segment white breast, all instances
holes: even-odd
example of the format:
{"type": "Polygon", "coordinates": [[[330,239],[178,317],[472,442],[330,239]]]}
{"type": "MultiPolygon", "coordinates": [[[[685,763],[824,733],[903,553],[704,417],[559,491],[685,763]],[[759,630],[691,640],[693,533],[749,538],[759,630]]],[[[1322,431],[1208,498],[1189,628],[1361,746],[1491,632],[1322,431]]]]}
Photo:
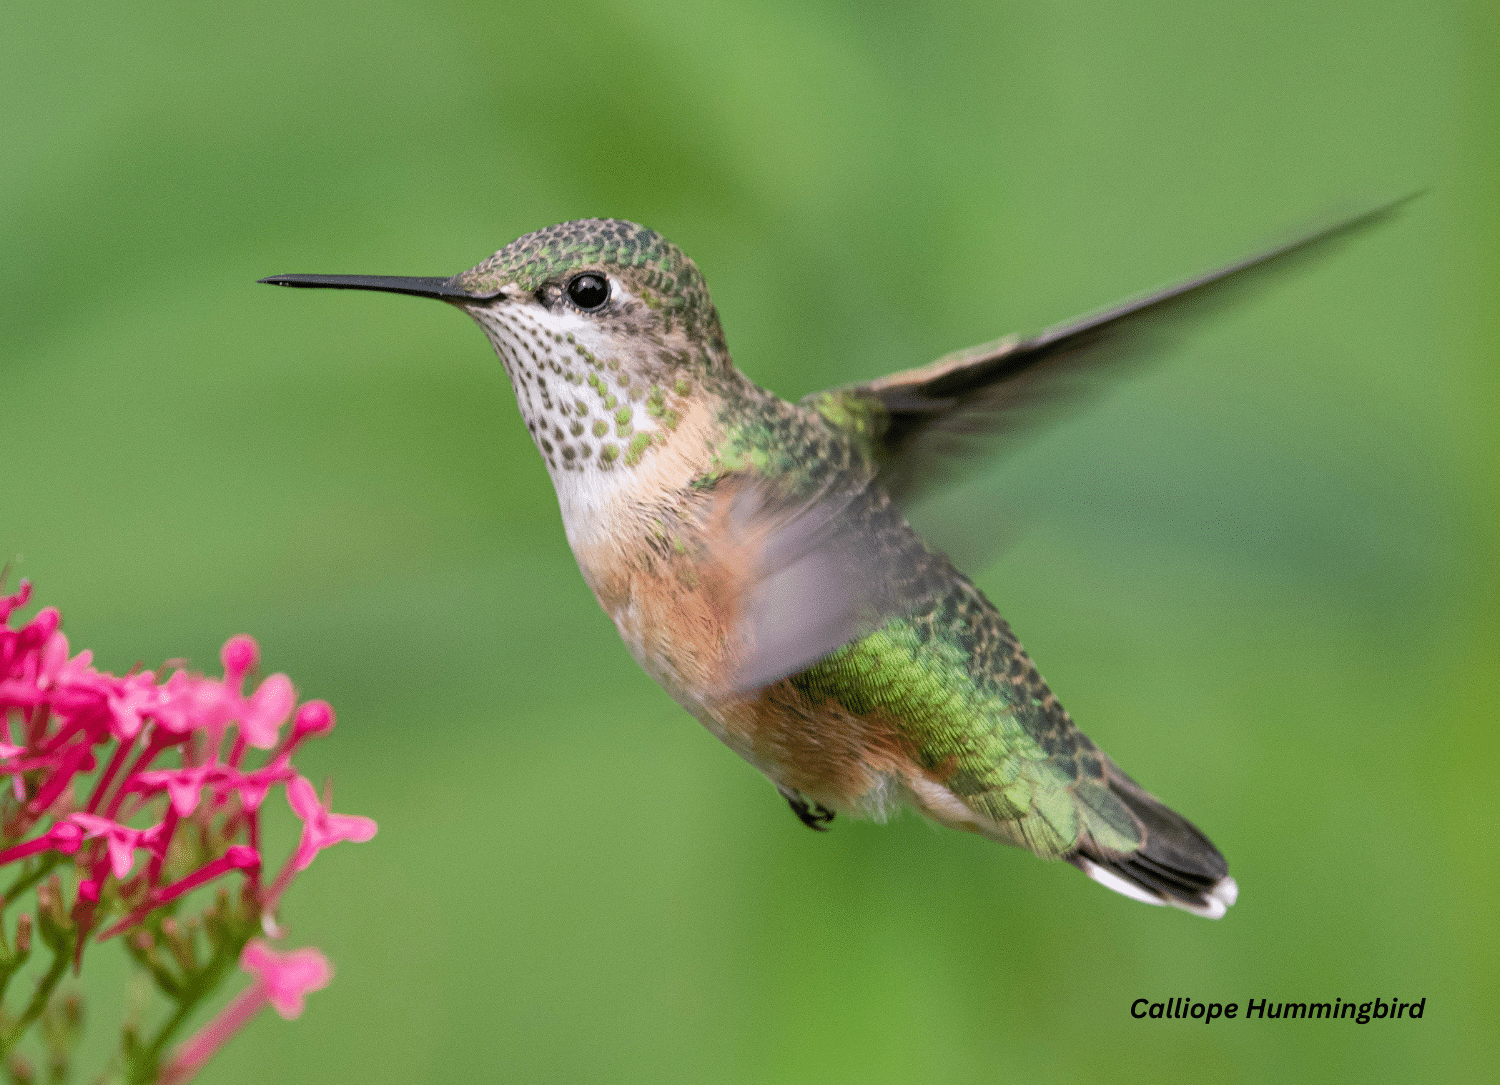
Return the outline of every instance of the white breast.
{"type": "Polygon", "coordinates": [[[584,314],[571,311],[552,312],[520,300],[470,310],[492,342],[510,378],[520,411],[554,484],[569,541],[577,553],[622,514],[621,504],[640,486],[635,471],[655,451],[667,434],[666,392],[633,376],[632,358],[621,356],[620,344],[608,342],[596,322],[584,314]]]}

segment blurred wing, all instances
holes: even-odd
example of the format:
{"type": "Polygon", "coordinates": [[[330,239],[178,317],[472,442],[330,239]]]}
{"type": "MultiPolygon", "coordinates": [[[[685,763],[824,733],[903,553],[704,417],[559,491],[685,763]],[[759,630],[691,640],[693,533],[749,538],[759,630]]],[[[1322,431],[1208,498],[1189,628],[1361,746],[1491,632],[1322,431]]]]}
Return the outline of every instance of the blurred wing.
{"type": "Polygon", "coordinates": [[[929,548],[909,525],[903,508],[995,440],[1034,424],[1044,411],[1087,389],[1091,378],[1160,341],[1160,335],[1237,297],[1238,289],[1391,215],[1404,199],[1171,287],[1050,329],[1030,339],[1008,338],[947,356],[927,366],[856,385],[813,394],[802,402],[867,445],[876,473],[845,472],[812,493],[746,475],[725,479],[714,499],[719,566],[735,586],[738,664],[728,692],[745,692],[798,672],[895,616],[921,608],[955,575],[947,558],[929,548]]]}
{"type": "Polygon", "coordinates": [[[1121,362],[1159,344],[1162,335],[1182,330],[1185,323],[1237,299],[1240,290],[1264,282],[1270,272],[1288,270],[1292,264],[1389,217],[1414,196],[1408,196],[1216,270],[1052,328],[1032,338],[1009,337],[951,354],[930,364],[867,382],[812,394],[802,402],[867,439],[879,468],[878,480],[896,501],[907,502],[950,476],[963,460],[992,447],[996,438],[1012,434],[1038,421],[1039,408],[1057,406],[1089,390],[1103,369],[1122,370],[1121,362]]]}
{"type": "Polygon", "coordinates": [[[732,695],[760,688],[801,670],[850,641],[879,627],[892,616],[922,605],[944,582],[943,575],[951,569],[945,559],[927,549],[883,489],[864,477],[845,475],[813,494],[796,494],[769,480],[741,476],[720,487],[713,516],[721,518],[711,535],[717,548],[716,562],[724,583],[731,584],[736,616],[736,665],[725,693],[732,695]]]}

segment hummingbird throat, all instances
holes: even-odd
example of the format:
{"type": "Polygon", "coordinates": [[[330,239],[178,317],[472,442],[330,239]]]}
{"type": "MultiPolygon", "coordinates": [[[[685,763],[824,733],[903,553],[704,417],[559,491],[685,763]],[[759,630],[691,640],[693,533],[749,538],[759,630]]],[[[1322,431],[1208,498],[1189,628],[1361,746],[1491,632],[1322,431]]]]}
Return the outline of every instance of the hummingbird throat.
{"type": "Polygon", "coordinates": [[[592,320],[578,313],[535,313],[527,307],[503,304],[469,309],[493,344],[510,380],[523,419],[559,491],[584,477],[618,473],[636,466],[657,445],[664,443],[680,418],[676,403],[690,390],[686,381],[676,380],[670,389],[641,377],[644,366],[592,320]]]}

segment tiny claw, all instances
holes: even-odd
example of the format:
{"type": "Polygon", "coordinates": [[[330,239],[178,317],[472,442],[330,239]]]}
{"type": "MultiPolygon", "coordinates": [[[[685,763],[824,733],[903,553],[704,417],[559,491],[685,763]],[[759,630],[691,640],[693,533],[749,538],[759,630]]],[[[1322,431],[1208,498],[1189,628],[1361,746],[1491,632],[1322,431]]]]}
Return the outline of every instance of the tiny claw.
{"type": "Polygon", "coordinates": [[[778,788],[779,793],[786,799],[792,811],[804,825],[815,831],[826,832],[827,826],[836,816],[835,812],[816,802],[810,802],[798,792],[778,788]]]}

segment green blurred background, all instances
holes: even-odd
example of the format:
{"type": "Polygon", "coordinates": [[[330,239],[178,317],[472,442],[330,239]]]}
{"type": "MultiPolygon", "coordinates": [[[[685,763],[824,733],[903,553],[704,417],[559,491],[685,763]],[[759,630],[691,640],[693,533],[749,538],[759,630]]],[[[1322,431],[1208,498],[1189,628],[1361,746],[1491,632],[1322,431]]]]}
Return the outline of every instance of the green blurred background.
{"type": "MultiPolygon", "coordinates": [[[[203,1081],[663,1083],[1478,1081],[1497,1070],[1496,702],[1499,697],[1500,161],[1497,9],[1490,3],[947,3],[310,3],[105,5],[12,7],[0,32],[1,552],[111,670],[181,655],[209,668],[228,634],[255,633],[267,664],[338,707],[339,730],[305,754],[308,775],[336,777],[336,808],[378,818],[378,838],[322,856],[287,902],[291,943],[323,946],[339,973],[296,1023],[260,1018],[204,1073],[203,1081]],[[1129,903],[1075,873],[912,818],[809,834],[762,779],[715,742],[638,671],[576,573],[547,479],[483,335],[446,306],[381,295],[277,292],[252,282],[274,272],[455,273],[525,231],[579,216],[621,216],[653,225],[693,255],[709,279],[740,367],[786,397],[904,367],[984,339],[1049,323],[1238,255],[1298,225],[1418,188],[1429,192],[1396,222],[1269,289],[1004,465],[992,492],[1024,495],[1018,542],[977,574],[1081,725],[1133,775],[1202,825],[1229,856],[1243,898],[1223,923],[1129,903]],[[1424,1021],[1370,1024],[1137,1022],[1127,1007],[1137,998],[1428,999],[1424,1021]]],[[[102,1009],[90,1024],[101,1045],[115,1025],[102,1009]]]]}

